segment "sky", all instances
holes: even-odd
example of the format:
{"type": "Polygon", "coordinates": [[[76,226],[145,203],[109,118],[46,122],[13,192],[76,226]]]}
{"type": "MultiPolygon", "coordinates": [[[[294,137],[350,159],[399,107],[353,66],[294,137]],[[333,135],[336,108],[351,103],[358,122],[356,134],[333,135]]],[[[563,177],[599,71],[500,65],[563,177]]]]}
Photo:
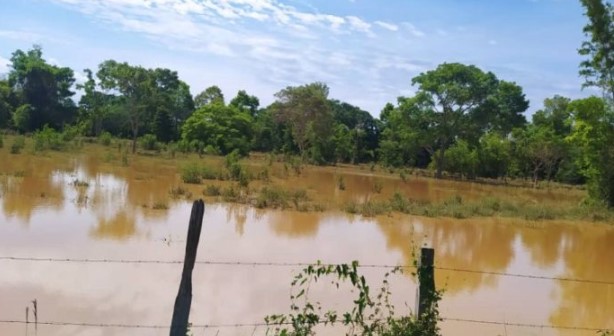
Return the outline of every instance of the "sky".
{"type": "Polygon", "coordinates": [[[410,84],[412,78],[445,62],[472,64],[496,74],[498,78],[520,84],[530,102],[528,117],[542,106],[543,99],[557,94],[577,98],[594,94],[595,90],[581,89],[583,80],[578,75],[578,65],[582,59],[576,52],[584,38],[582,29],[586,21],[579,0],[164,0],[0,0],[0,74],[9,72],[11,53],[17,49],[27,50],[34,44],[42,45],[45,58],[52,64],[73,67],[78,82],[84,79],[83,69],[95,69],[104,60],[113,59],[149,67],[164,67],[177,71],[181,79],[188,83],[194,95],[212,85],[219,85],[228,101],[241,89],[259,97],[263,106],[275,101],[274,94],[283,88],[318,81],[327,83],[330,88],[330,97],[354,104],[377,116],[387,102],[395,102],[397,97],[412,95],[417,89],[410,84]]]}

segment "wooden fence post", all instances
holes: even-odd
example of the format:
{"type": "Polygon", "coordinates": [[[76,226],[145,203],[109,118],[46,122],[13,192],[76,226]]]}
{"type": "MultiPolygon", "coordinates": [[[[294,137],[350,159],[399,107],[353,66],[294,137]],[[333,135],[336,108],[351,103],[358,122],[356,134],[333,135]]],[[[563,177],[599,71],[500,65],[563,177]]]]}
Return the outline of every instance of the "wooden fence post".
{"type": "Polygon", "coordinates": [[[170,336],[186,336],[188,326],[192,297],[192,272],[195,264],[197,251],[202,225],[205,205],[202,200],[194,201],[189,223],[184,264],[180,286],[175,302],[171,325],[170,336]]]}
{"type": "Polygon", "coordinates": [[[434,270],[434,249],[430,248],[422,248],[417,270],[418,278],[418,286],[416,296],[416,305],[417,317],[420,318],[431,307],[433,298],[435,293],[434,270]]]}

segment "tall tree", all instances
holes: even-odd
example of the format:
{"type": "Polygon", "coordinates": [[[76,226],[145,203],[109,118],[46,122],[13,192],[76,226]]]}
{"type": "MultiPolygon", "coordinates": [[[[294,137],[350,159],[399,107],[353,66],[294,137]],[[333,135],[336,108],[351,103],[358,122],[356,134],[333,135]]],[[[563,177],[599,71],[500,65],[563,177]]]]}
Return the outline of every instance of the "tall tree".
{"type": "Polygon", "coordinates": [[[0,128],[6,128],[10,125],[13,112],[13,107],[11,101],[11,96],[12,94],[11,89],[7,80],[0,80],[0,128]]]}
{"type": "Polygon", "coordinates": [[[28,110],[28,118],[21,118],[23,131],[30,131],[39,129],[47,124],[55,128],[61,128],[64,124],[72,121],[76,112],[76,107],[71,97],[75,94],[71,89],[75,81],[74,74],[70,68],[51,65],[44,59],[41,47],[35,45],[32,49],[26,52],[18,50],[13,53],[11,59],[11,70],[8,77],[9,84],[14,94],[18,97],[19,105],[28,105],[30,107],[21,109],[22,112],[28,110]]]}
{"type": "Polygon", "coordinates": [[[274,113],[279,122],[285,123],[289,126],[294,140],[301,154],[304,154],[310,144],[310,140],[330,138],[332,127],[332,112],[328,99],[329,89],[327,85],[323,83],[317,82],[297,87],[288,87],[275,94],[278,103],[274,105],[275,110],[274,113]]]}
{"type": "Polygon", "coordinates": [[[113,60],[107,60],[99,65],[99,69],[97,73],[102,88],[111,91],[115,91],[119,92],[124,100],[125,108],[129,116],[130,127],[132,134],[132,153],[136,152],[136,146],[139,133],[144,121],[148,106],[147,101],[151,96],[152,78],[146,69],[139,66],[132,66],[127,63],[119,63],[113,60]]]}
{"type": "Polygon", "coordinates": [[[214,85],[207,88],[203,91],[194,97],[194,103],[196,110],[206,105],[213,104],[225,104],[224,97],[223,93],[219,87],[214,85]]]}
{"type": "Polygon", "coordinates": [[[474,66],[457,63],[445,63],[440,65],[435,69],[419,75],[412,80],[412,84],[419,86],[414,102],[422,117],[430,124],[427,131],[434,139],[428,148],[431,153],[439,153],[434,157],[437,171],[436,176],[441,178],[445,159],[445,150],[459,138],[469,139],[473,138],[477,139],[486,131],[492,129],[509,129],[514,128],[509,123],[523,122],[521,115],[528,106],[521,89],[514,84],[498,80],[493,73],[486,73],[474,66]]]}
{"type": "Polygon", "coordinates": [[[578,159],[579,164],[588,180],[590,193],[594,198],[602,200],[610,207],[614,207],[614,113],[604,100],[597,97],[591,97],[574,101],[570,105],[574,120],[573,128],[568,140],[580,148],[578,159]]]}
{"type": "Polygon", "coordinates": [[[231,100],[229,104],[240,109],[249,113],[253,117],[255,117],[258,110],[260,104],[259,100],[256,96],[248,95],[245,90],[239,90],[236,97],[231,100]]]}
{"type": "Polygon", "coordinates": [[[553,97],[544,99],[544,108],[535,112],[533,116],[533,124],[537,126],[551,128],[555,133],[557,135],[564,137],[568,135],[571,130],[570,113],[569,106],[571,102],[571,99],[557,95],[553,97]]]}
{"type": "Polygon", "coordinates": [[[605,96],[610,102],[614,101],[614,44],[611,42],[614,35],[614,7],[609,3],[605,3],[601,0],[581,0],[581,3],[585,9],[585,15],[590,20],[583,30],[588,40],[583,42],[579,50],[579,54],[587,58],[580,65],[580,75],[585,78],[584,87],[597,87],[603,90],[605,96]]]}

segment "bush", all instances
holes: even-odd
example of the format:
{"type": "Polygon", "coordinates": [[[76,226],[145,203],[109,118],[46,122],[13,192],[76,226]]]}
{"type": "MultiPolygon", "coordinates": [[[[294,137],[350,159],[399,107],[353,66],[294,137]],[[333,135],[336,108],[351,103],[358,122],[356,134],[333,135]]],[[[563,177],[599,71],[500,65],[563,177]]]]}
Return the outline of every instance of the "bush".
{"type": "Polygon", "coordinates": [[[15,138],[11,147],[10,153],[13,154],[19,154],[25,146],[25,138],[21,136],[19,136],[15,138]]]}
{"type": "Polygon", "coordinates": [[[221,194],[221,189],[219,186],[213,185],[207,185],[203,191],[203,194],[206,196],[220,196],[221,194]]]}
{"type": "Polygon", "coordinates": [[[46,125],[45,125],[43,129],[33,134],[34,146],[35,151],[41,151],[49,149],[52,150],[63,150],[66,144],[62,138],[62,134],[58,132],[46,125]]]}
{"type": "Polygon", "coordinates": [[[112,135],[108,132],[105,131],[100,134],[98,138],[98,142],[104,146],[110,146],[112,141],[112,135]]]}
{"type": "Polygon", "coordinates": [[[3,137],[1,133],[0,136],[0,148],[3,148],[4,143],[3,142],[3,137]]]}
{"type": "Polygon", "coordinates": [[[187,165],[182,168],[181,176],[184,183],[195,184],[200,184],[201,182],[201,171],[197,164],[192,163],[187,165]]]}
{"type": "Polygon", "coordinates": [[[152,134],[146,134],[140,138],[140,143],[142,148],[146,150],[158,150],[159,148],[156,136],[152,134]]]}

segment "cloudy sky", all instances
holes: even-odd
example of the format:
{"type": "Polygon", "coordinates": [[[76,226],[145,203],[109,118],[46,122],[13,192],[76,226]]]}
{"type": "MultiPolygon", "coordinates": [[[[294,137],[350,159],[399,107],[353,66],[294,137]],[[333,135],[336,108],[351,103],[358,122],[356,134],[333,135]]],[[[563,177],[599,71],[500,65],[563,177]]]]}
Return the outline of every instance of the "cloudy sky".
{"type": "Polygon", "coordinates": [[[241,89],[258,96],[265,105],[272,102],[274,93],[287,86],[317,81],[327,82],[331,89],[331,96],[359,106],[377,116],[385,103],[412,93],[411,78],[444,62],[459,62],[475,64],[485,70],[493,71],[499,78],[516,82],[522,86],[531,102],[530,112],[540,108],[543,99],[556,94],[577,97],[589,95],[591,91],[581,91],[582,79],[577,76],[580,59],[576,51],[583,39],[582,30],[585,20],[579,0],[167,0],[1,0],[0,5],[0,73],[7,73],[10,54],[18,48],[27,49],[34,43],[43,45],[45,57],[52,63],[72,67],[80,79],[84,68],[95,69],[100,62],[109,58],[150,67],[166,67],[177,71],[195,94],[212,84],[220,86],[228,98],[241,89]]]}

